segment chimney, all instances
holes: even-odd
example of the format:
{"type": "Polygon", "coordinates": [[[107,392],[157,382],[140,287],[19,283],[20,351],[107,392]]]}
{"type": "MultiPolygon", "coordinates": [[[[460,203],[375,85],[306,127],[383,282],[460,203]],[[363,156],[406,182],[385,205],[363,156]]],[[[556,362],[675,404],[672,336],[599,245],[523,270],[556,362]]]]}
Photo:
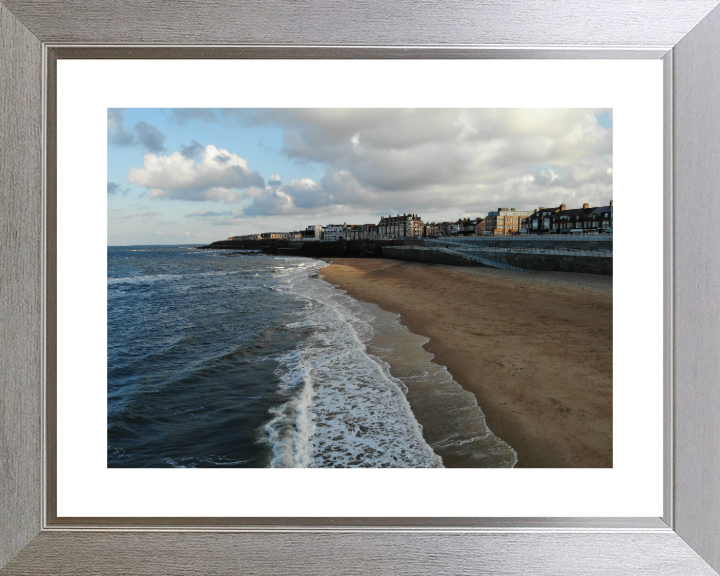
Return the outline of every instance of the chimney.
{"type": "Polygon", "coordinates": [[[540,207],[540,210],[544,210],[544,207],[540,207]]]}
{"type": "Polygon", "coordinates": [[[587,209],[589,208],[589,204],[588,203],[584,203],[583,205],[583,209],[587,209]]]}
{"type": "Polygon", "coordinates": [[[613,207],[613,201],[611,200],[609,205],[612,207],[613,207]]]}
{"type": "Polygon", "coordinates": [[[560,209],[562,211],[566,210],[567,208],[565,204],[561,204],[560,209]]]}

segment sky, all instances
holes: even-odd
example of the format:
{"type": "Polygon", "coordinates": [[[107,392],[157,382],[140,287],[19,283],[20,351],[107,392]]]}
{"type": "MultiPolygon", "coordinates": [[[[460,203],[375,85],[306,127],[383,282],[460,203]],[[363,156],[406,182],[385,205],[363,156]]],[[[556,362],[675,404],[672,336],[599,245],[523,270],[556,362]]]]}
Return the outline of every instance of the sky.
{"type": "Polygon", "coordinates": [[[608,205],[613,196],[613,122],[611,109],[571,109],[107,109],[107,145],[108,245],[203,244],[233,236],[257,232],[300,230],[310,225],[378,223],[380,216],[411,213],[420,215],[424,221],[454,221],[462,217],[485,217],[488,211],[510,206],[522,211],[564,204],[569,208],[608,205]]]}

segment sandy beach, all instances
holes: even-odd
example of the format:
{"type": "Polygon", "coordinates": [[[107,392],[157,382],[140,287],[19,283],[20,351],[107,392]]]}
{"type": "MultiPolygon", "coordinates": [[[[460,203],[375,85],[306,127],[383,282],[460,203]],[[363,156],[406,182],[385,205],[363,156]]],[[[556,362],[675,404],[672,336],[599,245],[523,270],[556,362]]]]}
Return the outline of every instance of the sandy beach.
{"type": "Polygon", "coordinates": [[[434,361],[446,367],[456,381],[475,396],[491,430],[514,448],[518,455],[517,467],[612,467],[612,300],[612,276],[555,272],[522,273],[483,268],[401,262],[387,259],[338,259],[320,271],[325,280],[347,291],[350,296],[400,314],[401,322],[414,332],[430,339],[424,348],[435,355],[434,361]]]}

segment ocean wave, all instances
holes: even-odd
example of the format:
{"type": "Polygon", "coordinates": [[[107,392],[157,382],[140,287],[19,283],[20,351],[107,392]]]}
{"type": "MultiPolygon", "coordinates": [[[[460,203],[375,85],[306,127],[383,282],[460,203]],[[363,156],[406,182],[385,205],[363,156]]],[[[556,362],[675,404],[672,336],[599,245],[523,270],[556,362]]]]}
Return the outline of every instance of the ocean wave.
{"type": "Polygon", "coordinates": [[[245,272],[242,270],[232,270],[228,271],[204,272],[181,274],[165,274],[145,275],[129,277],[115,278],[107,278],[107,282],[108,286],[120,284],[148,284],[160,281],[171,281],[186,278],[192,278],[213,277],[240,274],[245,272]]]}
{"type": "Polygon", "coordinates": [[[163,461],[169,466],[175,468],[187,468],[210,467],[237,467],[250,461],[225,458],[218,456],[206,456],[208,457],[190,458],[179,458],[175,460],[171,458],[164,458],[163,461]]]}
{"type": "Polygon", "coordinates": [[[405,397],[402,384],[367,354],[364,344],[372,337],[371,316],[351,298],[340,294],[330,285],[307,278],[306,268],[286,274],[277,288],[304,302],[302,321],[293,324],[309,329],[309,335],[301,346],[292,353],[276,358],[279,363],[278,374],[284,391],[294,391],[290,399],[272,411],[272,417],[265,428],[274,456],[271,465],[275,467],[442,467],[442,460],[424,440],[421,427],[415,418],[405,397]]]}
{"type": "Polygon", "coordinates": [[[160,258],[147,264],[125,264],[118,255],[108,277],[108,396],[109,438],[116,447],[108,449],[108,459],[119,467],[133,464],[180,467],[270,465],[278,467],[442,467],[461,457],[477,466],[513,465],[514,452],[488,430],[474,396],[461,388],[443,368],[431,363],[431,354],[416,360],[414,371],[398,372],[392,355],[414,357],[426,340],[412,342],[413,352],[395,350],[409,338],[392,330],[402,329],[396,316],[384,316],[313,275],[328,264],[314,259],[258,254],[256,259],[213,260],[210,264],[160,258]],[[210,440],[204,444],[193,435],[182,440],[187,451],[168,449],[186,431],[186,423],[196,418],[210,440]],[[447,416],[438,427],[417,417],[425,404],[447,416]],[[206,409],[219,381],[226,384],[221,411],[206,409]],[[132,444],[150,432],[146,453],[132,444]],[[214,430],[224,430],[226,444],[221,446],[214,430]],[[387,350],[377,338],[388,334],[387,350]],[[223,459],[218,454],[238,456],[223,459]]]}
{"type": "Polygon", "coordinates": [[[447,466],[478,467],[514,467],[517,462],[517,455],[514,449],[491,431],[474,394],[466,390],[455,381],[445,366],[435,363],[432,354],[421,347],[428,342],[428,338],[410,333],[399,321],[398,315],[385,313],[375,322],[378,335],[373,341],[369,351],[377,362],[393,372],[405,385],[407,397],[416,413],[423,415],[424,436],[435,452],[440,455],[447,466]]]}

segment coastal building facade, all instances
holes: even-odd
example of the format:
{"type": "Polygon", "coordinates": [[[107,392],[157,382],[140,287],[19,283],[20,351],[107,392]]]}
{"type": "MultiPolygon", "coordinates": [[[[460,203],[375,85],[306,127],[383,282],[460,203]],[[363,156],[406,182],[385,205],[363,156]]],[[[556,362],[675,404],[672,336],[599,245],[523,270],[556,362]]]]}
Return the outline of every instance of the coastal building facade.
{"type": "Polygon", "coordinates": [[[376,239],[378,235],[377,230],[377,224],[363,224],[361,232],[361,240],[367,240],[376,239]]]}
{"type": "Polygon", "coordinates": [[[360,240],[362,232],[362,225],[346,225],[344,229],[344,239],[349,240],[360,240]]]}
{"type": "Polygon", "coordinates": [[[461,218],[454,222],[424,223],[421,217],[416,214],[409,214],[381,217],[379,224],[344,224],[312,225],[303,230],[287,232],[264,232],[229,237],[228,240],[280,240],[313,241],[387,240],[406,238],[494,235],[499,236],[521,233],[541,234],[613,233],[613,201],[606,206],[591,207],[586,203],[580,208],[568,209],[565,204],[550,208],[542,207],[533,211],[518,211],[514,208],[501,208],[488,214],[486,218],[461,218]]]}
{"type": "Polygon", "coordinates": [[[550,233],[561,234],[596,233],[611,233],[613,225],[613,201],[610,201],[609,206],[591,207],[586,202],[582,208],[568,209],[564,203],[555,208],[546,208],[542,207],[527,218],[524,226],[529,234],[546,234],[550,233]]]}
{"type": "Polygon", "coordinates": [[[344,237],[344,230],[345,224],[330,224],[323,227],[323,239],[326,241],[337,241],[344,237]]]}
{"type": "Polygon", "coordinates": [[[422,237],[424,230],[424,224],[421,218],[415,214],[405,214],[394,216],[382,217],[377,227],[376,232],[377,239],[386,239],[405,238],[422,237]]]}
{"type": "Polygon", "coordinates": [[[323,240],[323,226],[319,225],[311,225],[306,228],[303,233],[303,241],[319,241],[323,240]]]}
{"type": "Polygon", "coordinates": [[[440,223],[439,227],[439,231],[441,236],[451,236],[454,223],[444,221],[440,223]]]}
{"type": "Polygon", "coordinates": [[[479,218],[471,219],[467,218],[458,220],[453,226],[452,235],[457,236],[477,236],[478,224],[484,220],[478,217],[479,218]]]}
{"type": "Polygon", "coordinates": [[[529,234],[542,234],[549,233],[552,229],[552,222],[554,214],[566,210],[566,205],[562,203],[559,207],[551,208],[540,207],[528,216],[527,221],[527,230],[529,234]]]}
{"type": "Polygon", "coordinates": [[[427,237],[438,237],[439,235],[440,227],[435,223],[427,223],[425,226],[425,231],[424,235],[427,237]]]}
{"type": "Polygon", "coordinates": [[[485,228],[483,232],[486,235],[509,235],[520,233],[523,218],[527,218],[533,213],[529,211],[518,211],[514,208],[500,208],[496,211],[488,212],[485,222],[485,228]]]}

